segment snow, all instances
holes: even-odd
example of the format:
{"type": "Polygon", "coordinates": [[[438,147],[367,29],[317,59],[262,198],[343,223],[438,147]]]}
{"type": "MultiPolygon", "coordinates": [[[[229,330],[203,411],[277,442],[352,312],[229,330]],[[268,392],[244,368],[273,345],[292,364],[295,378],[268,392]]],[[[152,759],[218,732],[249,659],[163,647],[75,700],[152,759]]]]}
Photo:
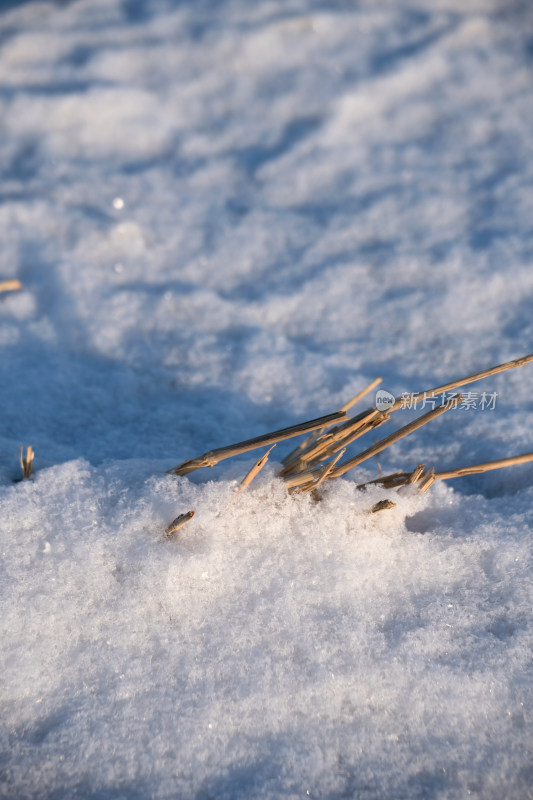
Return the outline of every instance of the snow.
{"type": "MultiPolygon", "coordinates": [[[[24,289],[0,295],[0,514],[1,592],[0,795],[9,798],[447,798],[526,798],[533,780],[532,465],[435,484],[426,495],[402,488],[392,510],[370,515],[373,504],[393,494],[375,486],[362,493],[355,485],[377,475],[376,459],[326,486],[322,501],[287,494],[275,470],[290,445],[277,445],[267,466],[243,494],[234,491],[258,452],[177,479],[164,471],[207,450],[333,411],[379,374],[393,395],[421,390],[533,351],[533,104],[531,7],[521,2],[430,0],[387,2],[111,0],[3,2],[0,14],[0,279],[19,278],[24,289]],[[35,478],[17,483],[20,442],[35,449],[35,478]],[[193,508],[196,515],[171,541],[162,534],[169,521],[193,508]]],[[[529,365],[468,387],[497,394],[496,409],[454,410],[378,456],[383,472],[412,468],[420,461],[444,470],[532,450],[533,368],[529,365]]],[[[372,441],[414,417],[404,409],[372,441]]]]}

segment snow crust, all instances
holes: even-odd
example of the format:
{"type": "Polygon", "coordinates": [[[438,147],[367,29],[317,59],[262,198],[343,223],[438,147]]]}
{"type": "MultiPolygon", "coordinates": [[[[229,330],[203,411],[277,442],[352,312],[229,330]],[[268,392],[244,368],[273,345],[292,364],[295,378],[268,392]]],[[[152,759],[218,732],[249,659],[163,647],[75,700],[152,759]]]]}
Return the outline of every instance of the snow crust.
{"type": "MultiPolygon", "coordinates": [[[[531,465],[436,485],[426,494],[355,489],[358,482],[422,462],[445,469],[532,450],[533,368],[526,367],[470,387],[498,394],[495,410],[454,410],[324,490],[322,501],[287,495],[275,467],[288,448],[280,444],[248,492],[234,494],[255,454],[180,479],[164,471],[207,450],[334,410],[378,374],[394,395],[426,388],[533,351],[533,19],[530,4],[492,0],[418,0],[391,2],[100,0],[3,2],[0,11],[0,279],[19,278],[24,290],[0,295],[0,557],[0,795],[9,798],[491,798],[528,798],[533,784],[531,465]],[[16,483],[20,442],[35,449],[35,479],[16,483]],[[197,513],[171,542],[162,535],[168,522],[192,508],[197,513]],[[374,502],[392,497],[398,505],[388,512],[369,514],[374,502]]],[[[407,409],[396,413],[398,425],[414,416],[407,409]]]]}

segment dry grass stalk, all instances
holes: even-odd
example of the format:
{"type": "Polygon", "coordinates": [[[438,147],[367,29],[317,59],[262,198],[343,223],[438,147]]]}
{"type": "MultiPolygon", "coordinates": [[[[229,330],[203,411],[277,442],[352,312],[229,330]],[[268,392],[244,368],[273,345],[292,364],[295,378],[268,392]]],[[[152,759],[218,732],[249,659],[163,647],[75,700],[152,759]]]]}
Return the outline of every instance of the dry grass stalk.
{"type": "MultiPolygon", "coordinates": [[[[322,460],[332,454],[328,453],[318,460],[316,456],[327,449],[332,442],[340,439],[343,432],[352,429],[363,426],[367,417],[369,419],[379,413],[376,409],[370,409],[343,423],[334,427],[325,435],[326,427],[311,434],[296,448],[287,455],[282,461],[283,467],[279,474],[283,476],[293,472],[300,472],[307,468],[310,461],[322,460]]],[[[340,411],[347,411],[381,382],[382,378],[377,378],[368,385],[341,407],[340,411]]],[[[332,452],[336,452],[345,445],[341,445],[332,452]]]]}
{"type": "Polygon", "coordinates": [[[373,410],[360,418],[355,419],[336,427],[323,442],[312,451],[304,456],[310,461],[322,460],[331,454],[345,448],[347,444],[353,441],[375,426],[375,418],[382,413],[373,410]]]}
{"type": "Polygon", "coordinates": [[[389,499],[385,499],[376,503],[371,510],[372,513],[376,513],[381,511],[390,509],[395,507],[397,503],[395,503],[389,499]]]}
{"type": "Polygon", "coordinates": [[[397,488],[403,485],[418,483],[420,491],[427,492],[437,479],[444,480],[482,473],[519,464],[533,462],[533,452],[478,464],[436,473],[433,467],[424,472],[425,464],[419,464],[411,473],[399,472],[379,477],[375,479],[358,485],[359,490],[369,485],[378,483],[386,488],[397,488]]]}
{"type": "MultiPolygon", "coordinates": [[[[533,361],[533,354],[528,355],[482,371],[442,385],[426,392],[413,393],[413,398],[422,398],[424,395],[429,396],[435,395],[452,390],[501,372],[523,366],[533,361]]],[[[402,403],[402,398],[396,398],[390,410],[395,410],[401,407],[402,403]]]]}
{"type": "MultiPolygon", "coordinates": [[[[350,469],[375,455],[397,441],[413,432],[442,414],[451,407],[449,403],[443,403],[442,405],[428,412],[382,440],[378,441],[372,446],[358,455],[341,464],[335,468],[330,477],[334,478],[342,475],[350,469]]],[[[457,403],[462,400],[461,394],[457,396],[457,403]]]]}
{"type": "Polygon", "coordinates": [[[0,293],[18,290],[22,289],[22,285],[20,281],[16,279],[7,280],[0,283],[0,293]]]}
{"type": "Polygon", "coordinates": [[[407,483],[410,484],[416,483],[421,477],[425,469],[425,464],[419,464],[413,471],[409,476],[407,483]]]}
{"type": "Polygon", "coordinates": [[[315,482],[296,490],[304,492],[311,491],[317,489],[326,479],[329,475],[340,458],[341,458],[345,451],[343,450],[330,462],[322,467],[321,468],[321,474],[319,478],[315,482]]]}
{"type": "MultiPolygon", "coordinates": [[[[304,484],[293,487],[289,487],[288,490],[289,495],[297,494],[302,493],[313,490],[316,484],[316,479],[314,478],[313,480],[309,480],[304,484]]],[[[316,472],[318,476],[323,467],[316,472]]]]}
{"type": "Polygon", "coordinates": [[[287,463],[279,473],[282,477],[306,471],[312,466],[330,457],[364,434],[378,423],[374,422],[375,418],[384,415],[376,409],[370,409],[340,425],[334,427],[330,432],[319,437],[313,442],[311,446],[304,450],[296,457],[287,463]]]}
{"type": "Polygon", "coordinates": [[[193,509],[188,512],[180,515],[176,518],[169,524],[165,530],[165,535],[168,537],[172,536],[174,533],[184,526],[187,522],[191,520],[195,513],[193,509]]]}
{"type": "Polygon", "coordinates": [[[423,474],[421,478],[419,483],[419,487],[420,491],[425,492],[429,490],[429,489],[435,481],[436,477],[434,468],[432,466],[427,472],[423,474]]]}
{"type": "Polygon", "coordinates": [[[310,461],[315,460],[314,456],[327,448],[330,442],[334,440],[333,434],[322,434],[316,438],[311,442],[310,446],[304,449],[299,453],[295,453],[295,457],[287,462],[279,473],[279,476],[284,476],[292,473],[301,471],[308,468],[310,461]]]}
{"type": "Polygon", "coordinates": [[[312,488],[324,469],[324,465],[319,465],[310,470],[304,471],[306,472],[288,475],[285,479],[285,484],[289,490],[298,488],[299,489],[307,488],[308,484],[312,488]]]}
{"type": "Polygon", "coordinates": [[[385,422],[389,420],[390,416],[389,412],[382,412],[375,410],[369,415],[365,424],[359,427],[352,433],[338,440],[328,448],[323,457],[324,458],[329,457],[337,452],[342,448],[344,449],[356,440],[371,430],[381,425],[385,422]]]}
{"type": "Polygon", "coordinates": [[[469,475],[482,473],[493,470],[533,461],[533,453],[529,453],[489,462],[482,463],[453,470],[440,472],[435,474],[436,479],[446,480],[469,475]]]}
{"type": "Polygon", "coordinates": [[[279,442],[345,419],[346,419],[346,411],[339,411],[332,414],[292,426],[238,443],[213,450],[194,459],[186,461],[176,467],[172,468],[169,472],[178,475],[185,475],[201,467],[211,467],[223,460],[267,445],[279,442]]]}
{"type": "Polygon", "coordinates": [[[26,453],[26,458],[23,457],[23,445],[21,445],[20,450],[20,463],[22,471],[22,475],[23,479],[28,479],[32,476],[33,468],[34,452],[32,446],[28,446],[26,453]]]}
{"type": "MultiPolygon", "coordinates": [[[[329,476],[331,480],[342,475],[349,470],[375,455],[434,419],[439,416],[450,408],[451,404],[447,402],[430,411],[381,440],[354,457],[340,464],[332,470],[329,476]]],[[[288,487],[292,488],[308,483],[316,473],[311,470],[288,478],[286,481],[288,487]]],[[[461,400],[461,395],[457,395],[457,403],[461,400]]]]}
{"type": "Polygon", "coordinates": [[[380,412],[375,408],[369,408],[371,409],[366,409],[355,416],[338,425],[331,429],[330,433],[335,435],[339,438],[347,433],[365,425],[373,420],[380,412]]]}
{"type": "Polygon", "coordinates": [[[275,445],[272,445],[267,452],[262,455],[256,462],[243,479],[240,484],[236,491],[238,493],[242,492],[253,480],[265,465],[267,463],[269,455],[275,445]]]}
{"type": "Polygon", "coordinates": [[[357,488],[362,489],[367,486],[377,484],[382,485],[386,488],[395,488],[404,485],[408,480],[410,473],[401,472],[397,472],[385,476],[381,476],[377,478],[358,485],[357,488]]]}
{"type": "Polygon", "coordinates": [[[347,411],[360,400],[378,386],[382,382],[382,378],[377,378],[370,383],[358,393],[354,397],[341,407],[340,411],[347,411]]]}
{"type": "MultiPolygon", "coordinates": [[[[315,490],[324,480],[338,477],[405,437],[462,401],[460,393],[448,398],[440,405],[344,462],[336,464],[344,454],[347,445],[387,420],[391,411],[402,407],[403,398],[397,398],[387,411],[379,411],[376,407],[365,410],[348,421],[346,412],[351,406],[380,383],[382,379],[376,379],[343,406],[338,412],[235,444],[213,450],[199,457],[183,463],[168,471],[181,476],[203,466],[213,466],[222,460],[267,445],[306,433],[307,437],[283,459],[283,468],[280,474],[284,476],[289,493],[315,490]],[[325,459],[334,457],[331,462],[324,463],[325,459]]],[[[358,488],[377,482],[387,488],[397,488],[404,485],[418,483],[421,491],[427,491],[436,479],[449,479],[533,461],[533,452],[523,455],[438,473],[432,468],[424,472],[426,465],[420,464],[411,472],[398,472],[361,484],[358,488]]],[[[520,367],[533,361],[533,353],[440,386],[426,392],[413,393],[410,397],[435,396],[504,371],[520,367]]],[[[269,451],[259,459],[242,482],[239,491],[249,484],[266,462],[269,451]]],[[[179,522],[179,527],[191,518],[194,511],[177,518],[167,529],[167,533],[176,530],[175,524],[179,522]]],[[[371,510],[377,511],[395,506],[391,501],[383,501],[371,510]]]]}
{"type": "Polygon", "coordinates": [[[284,457],[281,462],[284,466],[290,463],[295,463],[303,452],[316,442],[319,437],[323,434],[326,429],[323,427],[312,432],[295,448],[284,457]]]}

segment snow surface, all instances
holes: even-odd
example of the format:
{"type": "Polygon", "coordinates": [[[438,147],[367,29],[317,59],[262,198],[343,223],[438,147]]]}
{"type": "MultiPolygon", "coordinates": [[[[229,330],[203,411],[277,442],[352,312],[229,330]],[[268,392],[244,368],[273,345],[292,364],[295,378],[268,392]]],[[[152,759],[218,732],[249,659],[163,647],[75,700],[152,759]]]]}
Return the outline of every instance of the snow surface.
{"type": "MultiPolygon", "coordinates": [[[[218,446],[334,410],[376,375],[394,393],[420,390],[533,351],[533,18],[531,3],[508,0],[255,0],[93,0],[2,2],[0,16],[0,279],[20,278],[24,290],[0,296],[0,399],[1,637],[0,794],[9,798],[488,798],[533,798],[532,465],[436,484],[427,495],[400,492],[393,510],[371,516],[367,509],[392,492],[355,489],[357,481],[377,475],[377,460],[327,485],[322,502],[287,495],[274,468],[287,449],[281,444],[247,493],[233,492],[256,454],[181,478],[165,475],[166,468],[218,446]],[[20,442],[36,449],[35,480],[16,483],[20,442]],[[196,516],[171,542],[161,533],[173,518],[193,508],[196,516]]],[[[420,461],[445,469],[532,450],[533,365],[469,387],[499,394],[495,410],[453,411],[379,456],[383,471],[412,468],[420,461]]],[[[379,437],[411,417],[402,410],[379,437]]]]}

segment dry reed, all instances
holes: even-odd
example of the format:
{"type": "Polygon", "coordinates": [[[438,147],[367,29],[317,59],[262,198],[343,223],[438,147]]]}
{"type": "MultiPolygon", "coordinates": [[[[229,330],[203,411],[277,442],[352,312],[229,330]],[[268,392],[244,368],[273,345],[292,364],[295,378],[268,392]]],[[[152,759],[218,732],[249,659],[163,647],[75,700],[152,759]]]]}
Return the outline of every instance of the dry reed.
{"type": "Polygon", "coordinates": [[[346,419],[346,411],[338,411],[331,414],[257,437],[210,451],[197,458],[186,461],[168,471],[177,475],[185,475],[197,469],[204,467],[212,467],[223,460],[267,445],[276,443],[331,424],[346,419]]]}
{"type": "MultiPolygon", "coordinates": [[[[387,421],[391,413],[404,405],[404,396],[395,399],[390,408],[385,411],[372,407],[347,420],[347,410],[380,384],[381,378],[374,380],[342,406],[337,412],[235,444],[212,450],[197,458],[186,461],[169,471],[177,475],[185,475],[200,467],[211,467],[223,460],[260,447],[272,445],[268,451],[262,455],[243,479],[237,491],[241,491],[248,486],[265,464],[273,445],[289,438],[307,434],[303,441],[281,461],[282,467],[279,474],[284,480],[289,493],[311,492],[326,481],[339,477],[435,419],[462,401],[462,396],[457,393],[445,400],[446,393],[487,377],[533,362],[533,353],[446,383],[426,392],[413,393],[410,398],[417,399],[443,395],[443,403],[344,461],[340,461],[348,446],[364,435],[387,421]]],[[[426,469],[424,464],[419,464],[411,471],[400,471],[357,485],[361,489],[377,483],[387,489],[396,489],[406,485],[417,485],[420,491],[426,492],[436,480],[446,480],[533,461],[533,452],[447,471],[436,472],[433,467],[426,469]]],[[[195,512],[189,512],[175,519],[165,532],[169,535],[184,525],[195,512]]],[[[373,513],[394,507],[395,503],[388,499],[379,502],[371,509],[373,513]]]]}
{"type": "Polygon", "coordinates": [[[514,456],[507,458],[497,460],[464,467],[453,470],[440,472],[435,474],[436,479],[446,480],[469,475],[482,473],[519,464],[527,463],[533,461],[533,453],[526,453],[526,454],[514,456]]]}
{"type": "Polygon", "coordinates": [[[195,513],[195,510],[191,510],[186,513],[180,515],[176,518],[169,524],[165,530],[165,536],[170,537],[176,532],[180,529],[192,519],[195,513]]]}
{"type": "Polygon", "coordinates": [[[33,467],[34,453],[33,449],[31,445],[27,447],[26,456],[24,459],[23,454],[23,445],[21,445],[20,450],[20,462],[22,473],[23,479],[29,479],[33,472],[33,467]]]}
{"type": "Polygon", "coordinates": [[[14,291],[19,290],[23,287],[20,281],[16,279],[6,280],[7,281],[0,282],[0,293],[14,291]]]}
{"type": "Polygon", "coordinates": [[[245,489],[253,480],[266,464],[270,453],[275,446],[276,445],[272,445],[267,452],[262,455],[255,463],[241,482],[239,486],[236,491],[239,493],[245,489]]]}

